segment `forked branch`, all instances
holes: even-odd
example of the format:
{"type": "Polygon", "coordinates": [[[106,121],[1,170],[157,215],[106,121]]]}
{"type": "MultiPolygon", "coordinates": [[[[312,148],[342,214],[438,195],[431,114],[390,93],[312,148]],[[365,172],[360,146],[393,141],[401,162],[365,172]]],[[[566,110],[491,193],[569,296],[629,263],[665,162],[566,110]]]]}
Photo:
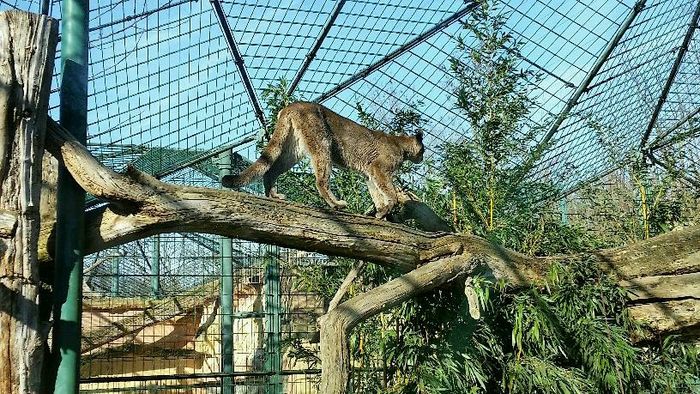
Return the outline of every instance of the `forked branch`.
{"type": "MultiPolygon", "coordinates": [[[[167,184],[130,167],[125,174],[118,174],[106,168],[89,154],[87,150],[57,125],[51,121],[47,141],[48,149],[63,162],[79,183],[89,192],[111,203],[102,208],[89,212],[86,218],[87,254],[154,234],[173,231],[209,233],[336,256],[349,257],[403,270],[406,274],[341,304],[322,319],[323,386],[326,393],[345,394],[349,375],[349,351],[346,338],[357,323],[403,302],[416,295],[469,276],[476,268],[496,279],[504,279],[514,286],[523,286],[542,280],[552,262],[580,256],[528,257],[475,236],[446,233],[428,233],[369,217],[321,209],[237,192],[167,184]]],[[[602,268],[616,277],[637,294],[636,307],[643,306],[646,299],[653,310],[640,310],[636,317],[662,333],[697,328],[699,301],[695,296],[697,288],[696,282],[687,280],[686,275],[700,272],[700,225],[620,248],[604,250],[594,253],[602,268]],[[649,283],[658,283],[662,275],[677,276],[684,287],[659,285],[651,292],[649,283]],[[659,318],[658,310],[675,311],[659,318]],[[671,308],[678,303],[680,298],[684,303],[681,307],[671,308]]]]}

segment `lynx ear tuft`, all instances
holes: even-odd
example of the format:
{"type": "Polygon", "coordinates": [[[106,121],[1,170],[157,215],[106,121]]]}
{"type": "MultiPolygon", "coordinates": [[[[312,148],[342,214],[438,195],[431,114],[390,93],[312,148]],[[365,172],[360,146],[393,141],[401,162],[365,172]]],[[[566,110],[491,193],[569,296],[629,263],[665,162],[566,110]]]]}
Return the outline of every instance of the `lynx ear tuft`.
{"type": "Polygon", "coordinates": [[[415,137],[417,141],[422,143],[423,137],[423,131],[420,131],[420,130],[416,132],[415,137]]]}

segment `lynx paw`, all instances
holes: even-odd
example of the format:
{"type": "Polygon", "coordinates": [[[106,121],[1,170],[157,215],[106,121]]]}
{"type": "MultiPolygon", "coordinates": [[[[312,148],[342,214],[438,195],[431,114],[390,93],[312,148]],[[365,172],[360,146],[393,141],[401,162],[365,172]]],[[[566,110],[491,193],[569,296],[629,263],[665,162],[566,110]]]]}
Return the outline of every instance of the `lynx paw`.
{"type": "Polygon", "coordinates": [[[333,207],[335,209],[343,209],[347,207],[347,202],[343,200],[340,200],[336,201],[333,207]]]}
{"type": "Polygon", "coordinates": [[[279,193],[273,193],[275,194],[271,194],[270,197],[273,198],[281,200],[285,200],[286,199],[286,195],[279,193]]]}

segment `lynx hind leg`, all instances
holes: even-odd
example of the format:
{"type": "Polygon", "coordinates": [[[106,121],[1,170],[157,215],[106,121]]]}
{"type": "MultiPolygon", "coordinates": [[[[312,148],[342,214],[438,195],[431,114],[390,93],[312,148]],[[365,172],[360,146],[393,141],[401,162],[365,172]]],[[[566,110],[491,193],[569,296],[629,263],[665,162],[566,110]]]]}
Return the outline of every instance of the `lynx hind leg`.
{"type": "MultiPolygon", "coordinates": [[[[286,151],[282,153],[263,176],[263,182],[265,190],[265,195],[269,197],[283,200],[287,197],[285,195],[277,192],[277,188],[275,187],[275,183],[278,177],[292,168],[298,161],[298,157],[296,153],[296,147],[293,141],[289,141],[286,145],[286,151]]],[[[290,135],[290,140],[294,137],[290,135]]]]}
{"type": "Polygon", "coordinates": [[[287,113],[282,110],[279,117],[275,130],[270,139],[270,140],[260,156],[256,161],[238,175],[225,175],[221,181],[223,186],[236,189],[251,182],[255,179],[266,174],[275,164],[279,162],[280,156],[285,154],[292,129],[292,124],[287,113]]]}
{"type": "Polygon", "coordinates": [[[286,196],[282,193],[278,193],[277,190],[276,186],[274,186],[274,180],[270,181],[268,181],[268,177],[266,176],[264,177],[265,195],[268,197],[281,200],[285,200],[286,196]]]}
{"type": "Polygon", "coordinates": [[[317,152],[316,156],[312,158],[312,164],[316,179],[316,186],[320,195],[328,204],[332,209],[342,209],[347,207],[347,202],[343,200],[338,200],[336,196],[332,192],[329,187],[330,183],[331,163],[329,153],[325,153],[317,152]],[[319,157],[321,156],[327,156],[325,157],[319,157]]]}
{"type": "Polygon", "coordinates": [[[330,176],[332,167],[329,135],[326,124],[322,117],[322,114],[315,114],[297,118],[293,120],[295,129],[306,131],[300,134],[300,147],[307,153],[311,160],[311,164],[316,178],[316,186],[320,195],[332,209],[341,209],[347,207],[347,202],[337,199],[330,189],[330,176]]]}

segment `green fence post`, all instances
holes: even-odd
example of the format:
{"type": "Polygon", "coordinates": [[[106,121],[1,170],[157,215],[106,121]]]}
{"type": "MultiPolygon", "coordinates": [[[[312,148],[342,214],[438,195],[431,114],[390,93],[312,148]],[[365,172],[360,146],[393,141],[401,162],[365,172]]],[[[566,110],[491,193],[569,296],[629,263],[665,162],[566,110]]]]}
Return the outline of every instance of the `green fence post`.
{"type": "Polygon", "coordinates": [[[559,204],[561,219],[561,223],[565,225],[569,225],[568,212],[568,202],[566,197],[564,197],[560,200],[559,204]]]}
{"type": "Polygon", "coordinates": [[[111,261],[111,286],[110,295],[113,297],[117,297],[119,293],[120,268],[120,264],[121,256],[118,255],[110,257],[111,261]]]}
{"type": "Polygon", "coordinates": [[[267,338],[266,345],[266,354],[265,371],[273,373],[269,377],[266,394],[280,394],[284,391],[282,390],[281,367],[281,289],[280,266],[279,262],[280,258],[280,252],[279,247],[271,245],[265,247],[266,269],[265,280],[264,284],[266,301],[265,303],[266,327],[267,338]]]}
{"type": "Polygon", "coordinates": [[[151,288],[153,297],[158,298],[162,296],[160,280],[160,235],[158,234],[152,238],[153,242],[153,246],[151,262],[151,288]]]}
{"type": "MultiPolygon", "coordinates": [[[[82,280],[85,192],[73,179],[65,167],[60,166],[58,177],[54,300],[54,323],[52,336],[56,379],[54,389],[57,394],[78,393],[80,357],[81,323],[80,317],[82,302],[82,280]]],[[[82,143],[86,143],[87,119],[87,102],[88,32],[89,2],[85,0],[65,0],[62,2],[61,39],[60,124],[68,130],[82,143]]]]}
{"type": "MultiPolygon", "coordinates": [[[[221,253],[221,319],[221,372],[225,374],[230,374],[234,373],[233,356],[233,273],[232,242],[231,238],[221,237],[220,241],[221,253]]],[[[231,174],[231,151],[229,150],[221,154],[219,161],[219,180],[225,175],[231,174]]],[[[222,394],[233,394],[233,380],[232,376],[224,376],[222,383],[222,394]]]]}

